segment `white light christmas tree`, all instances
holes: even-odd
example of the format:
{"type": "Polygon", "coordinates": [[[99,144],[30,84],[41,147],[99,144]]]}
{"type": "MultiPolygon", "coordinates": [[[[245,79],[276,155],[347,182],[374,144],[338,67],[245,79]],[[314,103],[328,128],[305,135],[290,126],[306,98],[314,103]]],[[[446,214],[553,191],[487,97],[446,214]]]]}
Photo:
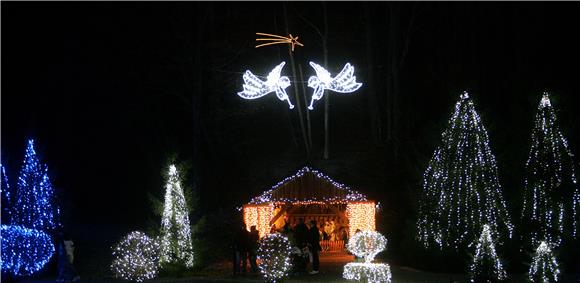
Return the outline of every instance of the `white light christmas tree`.
{"type": "Polygon", "coordinates": [[[505,280],[507,276],[500,259],[496,252],[493,240],[490,226],[486,224],[483,226],[483,230],[476,245],[475,253],[473,257],[473,261],[470,267],[470,282],[496,282],[505,280]]]}
{"type": "Polygon", "coordinates": [[[529,244],[534,248],[538,246],[540,240],[544,240],[557,246],[561,244],[563,236],[577,237],[580,203],[580,190],[575,174],[575,167],[572,153],[565,138],[557,125],[556,116],[550,101],[549,94],[544,93],[537,110],[531,137],[531,146],[529,156],[526,165],[525,190],[522,214],[524,238],[530,239],[529,244]]]}
{"type": "Polygon", "coordinates": [[[347,248],[349,251],[357,256],[365,259],[365,262],[356,262],[348,263],[344,266],[343,277],[350,280],[365,281],[371,283],[387,283],[391,282],[391,278],[390,265],[383,263],[373,263],[372,261],[377,254],[386,249],[387,240],[383,235],[375,231],[361,231],[355,234],[348,240],[347,248]]]}
{"type": "Polygon", "coordinates": [[[161,225],[160,246],[160,264],[171,263],[181,264],[188,268],[193,266],[193,252],[190,223],[189,218],[189,213],[183,189],[180,184],[179,176],[175,166],[171,164],[168,176],[169,178],[166,187],[165,199],[161,225]]]}
{"type": "Polygon", "coordinates": [[[531,265],[529,271],[529,280],[532,282],[547,283],[558,282],[558,278],[560,273],[556,259],[553,254],[549,246],[546,242],[542,241],[537,249],[535,254],[531,265]]]}
{"type": "Polygon", "coordinates": [[[134,231],[125,236],[113,249],[113,261],[111,265],[111,269],[115,276],[115,277],[133,281],[139,282],[156,277],[158,270],[158,243],[143,233],[138,231],[134,231]]]}
{"type": "Polygon", "coordinates": [[[291,267],[290,256],[292,249],[290,242],[286,237],[278,233],[265,235],[260,241],[260,242],[257,254],[260,261],[259,268],[266,282],[280,282],[285,277],[286,277],[291,267]]]}
{"type": "Polygon", "coordinates": [[[425,247],[449,248],[459,250],[466,248],[470,241],[478,235],[484,224],[489,224],[495,236],[506,236],[511,238],[513,227],[502,194],[502,189],[498,177],[496,161],[489,144],[489,137],[474,106],[468,94],[464,92],[456,104],[447,129],[442,133],[442,143],[435,151],[423,176],[423,194],[420,201],[418,227],[418,237],[425,247]]]}

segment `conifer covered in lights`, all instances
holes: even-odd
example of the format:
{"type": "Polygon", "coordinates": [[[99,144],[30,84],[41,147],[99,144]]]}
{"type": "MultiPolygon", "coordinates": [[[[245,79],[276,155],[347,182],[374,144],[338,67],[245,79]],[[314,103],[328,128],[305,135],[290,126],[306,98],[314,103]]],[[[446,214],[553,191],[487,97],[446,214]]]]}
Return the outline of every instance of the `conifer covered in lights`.
{"type": "Polygon", "coordinates": [[[529,279],[531,282],[548,283],[558,282],[560,272],[557,261],[552,252],[549,246],[546,242],[542,241],[537,249],[535,254],[531,265],[529,271],[529,279]]]}
{"type": "Polygon", "coordinates": [[[531,146],[528,159],[526,163],[526,173],[524,182],[525,188],[522,216],[525,238],[531,239],[529,244],[534,248],[539,245],[540,240],[544,240],[557,246],[561,244],[563,236],[577,237],[580,203],[580,190],[575,174],[575,167],[572,153],[566,140],[557,124],[555,112],[551,104],[548,93],[544,93],[537,110],[531,137],[531,146]]]}
{"type": "Polygon", "coordinates": [[[506,273],[499,257],[498,257],[492,237],[491,229],[489,225],[485,224],[482,232],[476,244],[475,253],[473,257],[473,261],[470,267],[470,282],[499,282],[504,281],[507,277],[506,273]]]}
{"type": "Polygon", "coordinates": [[[154,278],[157,274],[158,270],[158,243],[143,233],[138,231],[134,231],[125,236],[113,249],[113,261],[111,265],[111,269],[116,278],[121,278],[132,281],[141,282],[145,280],[154,278]]]}
{"type": "Polygon", "coordinates": [[[181,186],[179,175],[175,166],[171,165],[169,169],[168,179],[165,196],[163,212],[161,224],[160,245],[160,264],[171,263],[180,264],[188,268],[192,267],[194,258],[193,252],[191,232],[189,217],[189,213],[184,192],[181,186]]]}
{"type": "Polygon", "coordinates": [[[52,185],[48,176],[48,168],[40,163],[34,148],[34,140],[28,140],[24,161],[17,183],[16,190],[13,196],[11,214],[11,224],[33,229],[49,232],[53,231],[60,226],[60,214],[59,209],[56,203],[56,197],[52,185]]]}
{"type": "Polygon", "coordinates": [[[288,238],[278,233],[265,235],[260,241],[260,242],[257,254],[260,261],[259,269],[266,282],[280,282],[285,277],[286,277],[291,267],[291,262],[290,255],[292,251],[292,247],[288,238]]]}
{"type": "Polygon", "coordinates": [[[495,156],[491,151],[488,134],[468,94],[464,92],[460,97],[449,120],[449,125],[442,134],[442,141],[440,145],[435,151],[423,176],[423,192],[419,205],[418,238],[425,247],[451,248],[458,251],[465,249],[472,239],[478,236],[484,224],[489,224],[495,236],[511,237],[513,228],[502,193],[502,188],[499,181],[495,156]]]}

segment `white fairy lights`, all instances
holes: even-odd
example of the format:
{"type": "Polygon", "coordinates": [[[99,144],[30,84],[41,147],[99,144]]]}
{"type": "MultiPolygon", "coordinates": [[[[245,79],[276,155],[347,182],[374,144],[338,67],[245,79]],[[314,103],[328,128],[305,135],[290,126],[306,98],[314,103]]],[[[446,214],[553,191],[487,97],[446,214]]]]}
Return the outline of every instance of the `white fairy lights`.
{"type": "Polygon", "coordinates": [[[493,243],[490,225],[484,224],[482,233],[477,242],[475,253],[473,257],[473,261],[470,267],[470,282],[494,282],[498,280],[506,280],[507,275],[502,265],[501,261],[496,252],[494,243],[493,243]],[[493,266],[489,266],[490,263],[493,266]]]}
{"type": "Polygon", "coordinates": [[[354,74],[354,68],[349,62],[345,65],[339,74],[332,78],[330,73],[323,67],[313,62],[309,63],[316,72],[316,76],[311,76],[308,81],[308,86],[314,89],[310,104],[308,107],[309,110],[313,110],[313,102],[319,100],[323,97],[325,89],[341,93],[351,93],[359,89],[362,85],[362,83],[357,83],[354,74]]]}
{"type": "Polygon", "coordinates": [[[495,236],[507,236],[511,238],[513,228],[502,193],[502,188],[498,177],[496,161],[490,147],[488,134],[468,94],[464,92],[455,106],[455,110],[449,120],[449,125],[442,135],[442,144],[436,149],[423,177],[423,194],[419,205],[418,238],[426,248],[434,246],[441,248],[450,248],[458,250],[465,248],[472,239],[476,237],[483,224],[489,224],[495,236]]]}
{"type": "Polygon", "coordinates": [[[355,234],[348,240],[347,248],[349,251],[357,256],[365,259],[364,263],[357,262],[349,263],[344,266],[343,275],[345,279],[370,282],[374,283],[385,282],[391,282],[391,274],[389,265],[382,263],[372,263],[375,256],[382,251],[386,249],[387,239],[381,234],[374,231],[361,231],[355,234]]]}
{"type": "Polygon", "coordinates": [[[125,236],[113,249],[113,261],[111,265],[111,269],[115,276],[115,277],[133,281],[139,282],[156,277],[158,270],[158,250],[159,246],[157,242],[153,240],[145,234],[138,231],[134,231],[125,236]]]}
{"type": "Polygon", "coordinates": [[[169,263],[179,263],[189,268],[193,266],[193,251],[188,210],[183,190],[180,184],[179,176],[175,166],[171,165],[169,171],[169,179],[166,186],[166,190],[163,214],[161,224],[160,247],[160,264],[169,263]]]}
{"type": "Polygon", "coordinates": [[[549,246],[546,242],[542,241],[537,249],[533,259],[533,261],[529,269],[529,278],[530,282],[535,282],[548,283],[557,282],[560,272],[557,261],[552,252],[549,246]]]}
{"type": "Polygon", "coordinates": [[[353,202],[347,204],[346,210],[346,214],[349,221],[349,235],[354,235],[355,231],[358,229],[362,231],[368,230],[369,231],[374,231],[376,223],[375,218],[376,205],[372,202],[353,202]]]}
{"type": "Polygon", "coordinates": [[[250,71],[247,69],[243,76],[244,83],[243,86],[243,91],[236,93],[242,98],[250,100],[260,98],[272,92],[275,92],[279,100],[283,101],[286,100],[291,110],[295,107],[290,101],[285,89],[290,86],[290,79],[286,76],[281,76],[281,71],[286,62],[282,62],[272,70],[267,77],[266,81],[263,81],[256,76],[250,71]]]}
{"type": "Polygon", "coordinates": [[[271,205],[252,205],[244,207],[244,222],[248,230],[252,226],[256,226],[256,228],[259,232],[260,237],[264,236],[270,232],[270,220],[272,219],[274,212],[274,206],[270,204],[271,205]]]}
{"type": "Polygon", "coordinates": [[[538,106],[531,138],[531,146],[529,156],[526,163],[525,192],[522,213],[522,218],[528,229],[524,232],[527,238],[531,239],[530,243],[532,247],[536,247],[541,239],[558,246],[562,243],[562,235],[576,237],[578,230],[578,221],[580,205],[580,190],[576,179],[573,155],[564,136],[558,127],[554,110],[550,102],[549,93],[544,93],[538,106]]]}
{"type": "Polygon", "coordinates": [[[275,233],[264,236],[260,241],[260,242],[257,254],[260,261],[259,267],[260,271],[266,282],[280,282],[285,277],[286,277],[291,267],[291,262],[290,255],[292,252],[292,247],[288,238],[278,233],[275,233]]]}

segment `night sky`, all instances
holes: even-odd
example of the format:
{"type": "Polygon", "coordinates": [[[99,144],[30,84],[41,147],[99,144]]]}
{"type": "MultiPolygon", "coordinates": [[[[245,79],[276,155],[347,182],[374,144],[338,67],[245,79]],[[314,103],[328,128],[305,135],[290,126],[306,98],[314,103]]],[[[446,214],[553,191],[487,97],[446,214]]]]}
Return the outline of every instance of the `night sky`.
{"type": "Polygon", "coordinates": [[[354,64],[357,80],[366,84],[354,95],[330,94],[330,160],[322,160],[324,102],[319,100],[312,114],[313,154],[307,158],[303,145],[297,113],[272,95],[249,102],[237,96],[245,69],[264,75],[282,60],[288,62],[283,72],[292,78],[292,89],[304,83],[292,76],[287,45],[255,49],[255,32],[286,34],[285,10],[290,33],[298,35],[306,47],[297,47],[294,56],[308,78],[313,72],[307,61],[323,62],[322,41],[311,24],[323,30],[323,5],[319,3],[203,2],[147,3],[60,3],[2,2],[2,43],[1,160],[6,166],[10,184],[15,185],[27,138],[35,138],[42,161],[49,165],[50,175],[66,210],[68,223],[143,225],[150,209],[146,193],[162,196],[165,162],[170,154],[193,164],[188,180],[197,180],[196,191],[201,195],[200,210],[204,213],[233,209],[305,165],[310,165],[382,202],[387,215],[411,220],[422,175],[461,90],[469,90],[490,136],[491,146],[498,159],[501,180],[511,210],[517,211],[534,112],[544,90],[551,91],[560,124],[574,153],[580,153],[579,76],[578,3],[376,3],[326,2],[328,26],[328,67],[334,74],[347,62],[354,64]],[[391,59],[392,13],[398,13],[399,37],[408,40],[408,48],[400,67],[392,136],[373,139],[370,109],[374,95],[382,110],[387,102],[386,85],[391,59]]]}

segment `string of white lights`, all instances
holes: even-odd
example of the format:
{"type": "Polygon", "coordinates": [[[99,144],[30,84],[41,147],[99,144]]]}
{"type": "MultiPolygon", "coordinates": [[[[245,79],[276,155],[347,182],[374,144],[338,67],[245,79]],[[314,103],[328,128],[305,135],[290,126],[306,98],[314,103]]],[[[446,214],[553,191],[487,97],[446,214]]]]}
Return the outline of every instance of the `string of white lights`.
{"type": "Polygon", "coordinates": [[[484,224],[482,233],[477,242],[475,253],[473,257],[473,261],[470,267],[470,282],[490,282],[505,280],[507,276],[500,259],[497,255],[492,237],[490,225],[484,224]],[[493,266],[488,266],[490,264],[493,266]]]}
{"type": "Polygon", "coordinates": [[[139,282],[156,277],[158,270],[158,251],[159,247],[158,243],[143,233],[138,231],[134,231],[125,236],[113,249],[113,260],[111,265],[111,269],[115,277],[133,281],[139,282]]]}
{"type": "Polygon", "coordinates": [[[560,272],[557,261],[552,252],[549,246],[546,242],[542,241],[538,247],[534,256],[533,261],[529,269],[529,278],[530,282],[536,282],[547,283],[558,282],[560,272]]]}

